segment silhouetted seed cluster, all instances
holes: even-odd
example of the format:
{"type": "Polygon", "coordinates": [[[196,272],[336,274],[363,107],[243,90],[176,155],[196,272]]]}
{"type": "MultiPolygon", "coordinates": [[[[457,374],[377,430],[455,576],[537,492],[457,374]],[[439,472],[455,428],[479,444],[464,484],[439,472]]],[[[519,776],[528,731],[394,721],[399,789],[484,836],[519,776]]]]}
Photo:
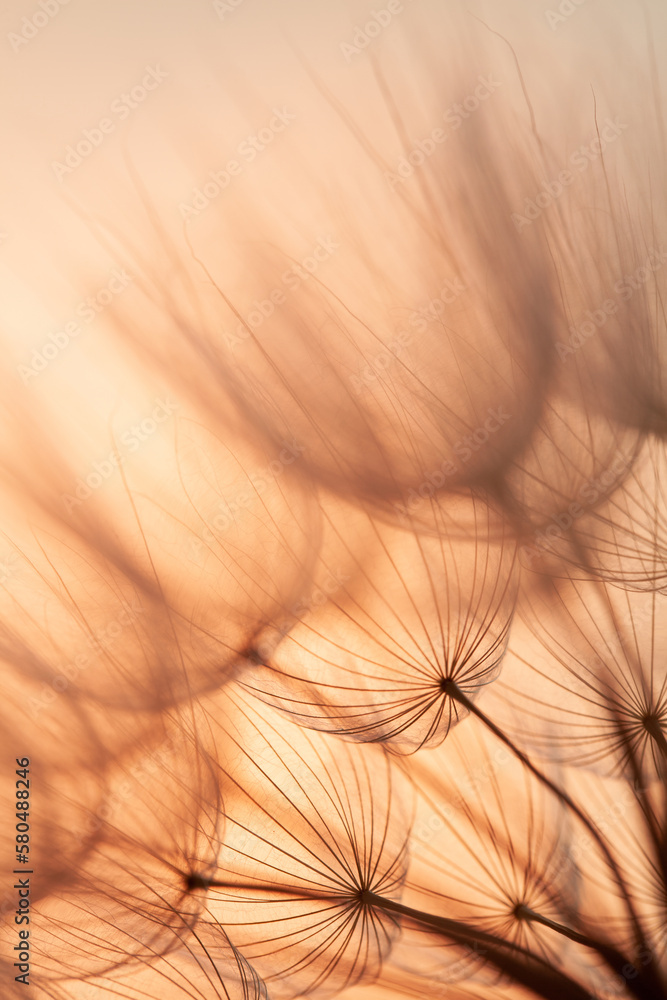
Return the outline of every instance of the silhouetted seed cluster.
{"type": "MultiPolygon", "coordinates": [[[[0,615],[3,759],[29,753],[33,786],[31,992],[40,1000],[315,997],[588,1000],[667,998],[667,351],[661,259],[662,205],[646,204],[643,167],[608,163],[601,148],[579,181],[532,218],[516,210],[545,179],[558,176],[558,153],[539,131],[529,101],[480,106],[457,137],[400,187],[381,183],[397,132],[404,149],[420,114],[374,64],[382,128],[366,139],[363,111],[345,110],[311,69],[310,84],[337,125],[346,164],[359,183],[346,208],[311,190],[336,222],[340,243],[327,241],[327,275],[280,287],[287,266],[300,275],[280,225],[239,194],[246,228],[220,230],[277,305],[251,322],[241,291],[226,286],[214,251],[201,251],[187,229],[191,261],[181,261],[166,235],[160,249],[177,274],[172,283],[144,263],[137,312],[117,318],[114,338],[183,401],[158,469],[127,463],[115,487],[72,505],[70,455],[14,388],[3,405],[22,419],[23,438],[2,443],[7,535],[22,561],[22,571],[4,587],[0,615]],[[651,273],[607,294],[651,260],[651,273]]],[[[3,904],[3,996],[24,996],[12,972],[13,911],[3,904]]],[[[647,134],[646,154],[659,177],[661,154],[647,134]]],[[[4,884],[10,886],[15,860],[4,856],[4,884]]],[[[285,178],[285,206],[296,194],[285,178]]]]}

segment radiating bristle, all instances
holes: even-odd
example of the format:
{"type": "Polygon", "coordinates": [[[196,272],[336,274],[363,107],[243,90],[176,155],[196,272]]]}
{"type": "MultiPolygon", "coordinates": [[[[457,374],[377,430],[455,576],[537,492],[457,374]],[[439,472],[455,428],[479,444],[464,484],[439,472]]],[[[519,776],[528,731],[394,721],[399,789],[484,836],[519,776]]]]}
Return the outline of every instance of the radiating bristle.
{"type": "Polygon", "coordinates": [[[3,751],[0,996],[41,1000],[413,1000],[667,1000],[667,252],[664,18],[660,0],[483,2],[238,0],[156,3],[39,0],[32,9],[10,0],[0,78],[7,105],[0,250],[0,514],[0,745],[3,751]]]}

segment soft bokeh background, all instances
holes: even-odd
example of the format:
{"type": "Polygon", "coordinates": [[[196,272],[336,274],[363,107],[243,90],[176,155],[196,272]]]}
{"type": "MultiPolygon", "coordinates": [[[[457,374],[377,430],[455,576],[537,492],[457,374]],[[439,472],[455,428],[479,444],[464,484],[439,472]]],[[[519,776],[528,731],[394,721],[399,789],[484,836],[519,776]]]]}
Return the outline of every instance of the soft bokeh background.
{"type": "MultiPolygon", "coordinates": [[[[414,115],[412,139],[419,140],[438,124],[442,110],[473,89],[481,75],[500,79],[500,100],[528,127],[528,114],[509,44],[516,54],[536,115],[538,129],[561,159],[594,134],[593,94],[600,119],[617,116],[630,124],[618,156],[640,156],[652,112],[646,88],[651,75],[649,40],[658,65],[667,27],[667,11],[659,0],[638,4],[628,0],[585,0],[563,16],[555,3],[514,0],[505,3],[410,0],[397,4],[387,26],[361,51],[350,51],[356,32],[382,4],[243,0],[235,3],[123,2],[44,0],[46,7],[10,0],[0,11],[0,110],[4,142],[0,171],[0,310],[9,390],[28,408],[46,398],[66,424],[81,423],[74,400],[87,410],[87,430],[92,435],[91,412],[97,413],[106,437],[110,418],[120,427],[155,398],[156,387],[135,387],[103,335],[117,314],[140,315],[135,274],[106,305],[104,292],[114,270],[133,260],[153,263],[168,283],[177,264],[159,258],[155,219],[187,259],[182,205],[235,155],[241,141],[269,124],[275,108],[286,108],[294,118],[200,213],[191,216],[187,239],[233,295],[249,288],[248,268],[239,264],[238,241],[273,240],[299,260],[335,225],[347,218],[372,242],[374,220],[356,191],[355,177],[366,169],[364,153],[311,80],[313,72],[354,117],[366,139],[395,163],[400,148],[372,75],[374,60],[389,77],[405,111],[414,115]],[[78,331],[37,376],[21,374],[53,335],[74,321],[78,331]],[[67,174],[54,166],[106,117],[112,130],[67,174]],[[123,96],[139,84],[149,68],[159,68],[160,83],[131,109],[123,96]],[[86,296],[103,294],[100,312],[81,318],[86,296]]],[[[394,251],[378,236],[377,264],[394,251]]],[[[92,455],[105,446],[88,443],[92,455]]]]}
{"type": "MultiPolygon", "coordinates": [[[[557,161],[595,134],[594,100],[600,121],[617,118],[629,124],[622,143],[608,154],[632,166],[657,139],[653,116],[661,90],[653,69],[664,63],[667,17],[664,0],[585,0],[564,16],[556,0],[469,0],[406,0],[364,51],[350,52],[357,30],[388,5],[382,0],[332,3],[327,0],[144,0],[7,1],[0,12],[0,116],[3,144],[0,165],[0,326],[5,359],[1,376],[8,448],[29,477],[43,472],[44,455],[30,449],[30,422],[47,430],[66,459],[69,473],[52,473],[61,485],[86,475],[137,421],[148,419],[168,391],[163,373],[131,360],[114,334],[127,318],[158,345],[161,329],[143,294],[155,279],[166,287],[188,267],[195,294],[205,283],[191,253],[204,260],[233,299],[250,300],[264,291],[246,261],[277,247],[298,262],[329,234],[341,244],[328,272],[341,282],[353,257],[355,228],[374,249],[376,268],[399,275],[402,246],[386,237],[392,220],[373,212],[366,197],[368,157],[322,92],[325,87],[359,126],[364,139],[395,164],[401,148],[373,74],[377,66],[389,78],[412,130],[407,139],[417,141],[436,126],[443,110],[474,89],[480,76],[501,80],[500,99],[523,130],[529,127],[529,115],[515,61],[516,56],[541,134],[557,161]],[[185,219],[182,205],[194,205],[195,191],[238,154],[240,144],[275,120],[276,109],[294,118],[218,193],[185,219]],[[90,130],[99,144],[66,172],[57,166],[90,130]],[[150,71],[159,82],[154,91],[125,98],[150,71]],[[85,304],[92,295],[98,310],[92,317],[85,304]],[[98,130],[102,118],[112,122],[106,135],[98,130]]],[[[138,481],[174,486],[175,423],[194,417],[190,401],[171,397],[174,409],[142,438],[136,466],[126,457],[138,481]]],[[[0,555],[11,582],[29,579],[10,549],[0,555]]],[[[3,511],[13,524],[19,520],[21,502],[4,499],[3,511]]],[[[370,985],[349,995],[370,1000],[391,995],[370,985]]],[[[109,506],[124,487],[118,475],[108,486],[109,506]]],[[[401,306],[410,306],[410,268],[406,268],[401,306]]],[[[392,204],[389,190],[377,194],[377,205],[392,204]]],[[[277,496],[283,526],[289,523],[277,496]]]]}

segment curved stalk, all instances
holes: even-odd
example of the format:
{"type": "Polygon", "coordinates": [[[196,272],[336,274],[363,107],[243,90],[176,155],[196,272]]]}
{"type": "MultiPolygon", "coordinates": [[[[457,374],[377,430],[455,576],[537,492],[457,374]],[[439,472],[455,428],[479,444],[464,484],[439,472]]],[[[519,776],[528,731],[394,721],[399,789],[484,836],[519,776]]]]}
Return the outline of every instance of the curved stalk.
{"type": "MultiPolygon", "coordinates": [[[[270,892],[289,896],[293,899],[312,899],[349,908],[373,908],[411,920],[422,927],[431,929],[450,941],[466,946],[502,973],[532,990],[545,1000],[589,1000],[590,994],[582,985],[551,965],[548,961],[522,946],[460,921],[416,909],[365,889],[356,895],[327,896],[315,891],[294,890],[287,886],[274,886],[270,892]]],[[[517,907],[517,918],[539,923],[600,954],[614,972],[626,979],[629,968],[635,969],[627,958],[615,949],[548,919],[524,906],[517,907]]],[[[229,890],[262,891],[264,887],[253,883],[228,882],[191,875],[185,880],[188,888],[219,888],[229,890]]],[[[642,973],[636,970],[638,974],[635,980],[628,983],[628,990],[639,1000],[664,1000],[664,993],[656,990],[642,978],[642,973]]]]}
{"type": "Polygon", "coordinates": [[[363,903],[412,920],[441,934],[448,939],[470,947],[502,972],[533,991],[546,1000],[589,1000],[591,994],[583,986],[529,951],[458,921],[426,913],[366,891],[361,897],[363,903]]]}
{"type": "MultiPolygon", "coordinates": [[[[600,833],[586,814],[574,801],[566,791],[561,788],[538,768],[522,750],[462,691],[454,680],[445,679],[442,686],[446,694],[464,707],[484,724],[513,754],[530,772],[536,779],[553,793],[580,821],[591,835],[602,853],[616,881],[627,909],[635,934],[635,940],[638,950],[646,949],[647,945],[645,935],[623,877],[611,852],[600,833]]],[[[650,963],[641,973],[642,981],[648,980],[646,987],[650,992],[638,992],[640,981],[635,979],[633,986],[628,982],[628,988],[638,997],[644,997],[648,1000],[663,1000],[665,994],[662,986],[661,979],[652,951],[650,963]]]]}

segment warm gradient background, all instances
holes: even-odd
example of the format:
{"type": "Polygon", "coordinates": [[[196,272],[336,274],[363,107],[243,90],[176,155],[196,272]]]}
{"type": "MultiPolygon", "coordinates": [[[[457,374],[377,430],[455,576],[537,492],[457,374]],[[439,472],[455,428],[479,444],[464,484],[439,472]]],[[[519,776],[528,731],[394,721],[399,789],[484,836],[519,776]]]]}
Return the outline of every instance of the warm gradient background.
{"type": "MultiPolygon", "coordinates": [[[[42,479],[58,496],[108,454],[124,432],[169,393],[180,423],[196,419],[194,402],[168,387],[169,352],[154,366],[133,356],[118,333],[128,323],[142,331],[135,339],[160,354],[161,322],[145,293],[150,280],[165,289],[184,271],[201,292],[205,319],[215,330],[215,306],[189,248],[201,258],[242,313],[266,290],[263,268],[275,248],[299,261],[328,235],[340,245],[321,277],[353,300],[365,291],[356,284],[357,237],[372,249],[373,266],[396,292],[396,309],[413,304],[414,265],[405,261],[394,191],[375,187],[367,154],[321,91],[327,88],[386,162],[397,163],[401,145],[373,76],[375,65],[389,78],[413,142],[428,134],[448,107],[474,89],[480,76],[497,78],[502,84],[489,103],[508,128],[528,129],[529,117],[510,42],[536,116],[537,127],[555,161],[565,161],[572,150],[595,134],[594,98],[599,118],[626,121],[627,133],[608,155],[631,169],[662,139],[653,117],[662,97],[652,75],[651,58],[660,66],[667,51],[667,7],[663,0],[584,0],[562,23],[550,24],[548,12],[559,11],[555,0],[403,0],[402,9],[366,50],[346,58],[344,47],[385,0],[241,0],[234,5],[198,0],[43,0],[55,14],[28,39],[12,40],[42,8],[31,0],[6,0],[0,11],[0,333],[2,340],[3,447],[33,485],[42,479]],[[230,160],[244,139],[267,125],[277,109],[286,109],[295,119],[186,225],[181,205],[193,203],[193,191],[230,160]],[[114,128],[73,171],[58,180],[53,165],[107,116],[114,128]],[[82,330],[34,375],[24,374],[52,335],[74,319],[82,330]],[[132,276],[93,320],[82,320],[82,302],[100,292],[118,270],[132,276]],[[141,81],[150,66],[165,77],[138,107],[121,113],[117,101],[141,81]],[[42,429],[65,460],[57,469],[35,444],[42,429]]],[[[125,467],[133,486],[166,498],[177,479],[175,423],[169,414],[125,467]]],[[[9,544],[0,553],[6,592],[28,599],[31,575],[9,544]]],[[[22,497],[9,490],[1,502],[5,523],[21,534],[22,497]]],[[[161,553],[166,577],[176,582],[188,561],[176,544],[161,553]]],[[[102,509],[124,496],[124,483],[116,475],[98,493],[102,509]]],[[[300,529],[298,512],[279,509],[287,538],[300,529]]],[[[360,1000],[385,996],[372,985],[349,993],[360,1000]]],[[[120,529],[131,515],[118,507],[120,529]]],[[[205,603],[195,585],[192,606],[205,603]]]]}

